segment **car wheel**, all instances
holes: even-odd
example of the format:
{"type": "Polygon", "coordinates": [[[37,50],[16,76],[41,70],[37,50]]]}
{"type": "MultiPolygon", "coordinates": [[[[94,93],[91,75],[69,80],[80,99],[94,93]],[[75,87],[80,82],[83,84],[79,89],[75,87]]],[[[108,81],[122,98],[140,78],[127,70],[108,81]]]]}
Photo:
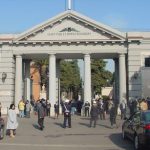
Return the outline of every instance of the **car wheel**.
{"type": "Polygon", "coordinates": [[[122,137],[125,141],[126,138],[126,135],[124,129],[122,129],[122,137]]]}
{"type": "Polygon", "coordinates": [[[141,146],[139,142],[138,136],[136,135],[135,134],[134,143],[134,149],[137,150],[141,150],[141,146]]]}

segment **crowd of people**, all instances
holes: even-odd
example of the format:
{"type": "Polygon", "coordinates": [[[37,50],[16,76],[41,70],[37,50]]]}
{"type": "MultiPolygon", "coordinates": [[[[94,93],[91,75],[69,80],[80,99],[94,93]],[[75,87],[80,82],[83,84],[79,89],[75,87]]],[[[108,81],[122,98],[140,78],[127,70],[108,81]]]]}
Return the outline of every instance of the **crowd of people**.
{"type": "Polygon", "coordinates": [[[132,99],[130,100],[128,105],[130,110],[130,114],[134,114],[133,113],[139,110],[150,110],[150,99],[148,96],[145,100],[145,98],[138,98],[132,99]]]}
{"type": "MultiPolygon", "coordinates": [[[[93,101],[91,107],[90,104],[87,100],[84,104],[82,101],[77,102],[73,101],[72,101],[66,98],[65,101],[61,101],[60,105],[62,108],[62,113],[64,117],[63,126],[63,128],[67,128],[65,127],[71,128],[71,116],[75,114],[81,114],[82,109],[84,112],[85,117],[90,117],[90,121],[89,126],[91,127],[92,125],[93,120],[94,122],[94,127],[96,127],[96,122],[98,118],[99,115],[100,117],[100,119],[105,119],[105,115],[106,111],[107,111],[105,102],[104,102],[101,100],[93,101]]],[[[30,100],[32,101],[26,100],[27,101],[21,100],[18,104],[18,108],[19,112],[18,116],[21,118],[27,117],[25,118],[30,118],[30,115],[31,111],[34,112],[35,115],[37,115],[39,128],[41,130],[45,129],[44,128],[44,120],[45,116],[46,116],[50,117],[51,107],[51,103],[48,101],[44,99],[41,99],[36,101],[34,100],[30,100]]],[[[16,108],[14,104],[11,104],[8,111],[7,124],[6,128],[10,137],[15,137],[16,131],[16,130],[18,126],[17,116],[15,108],[16,108]]],[[[59,106],[58,102],[56,102],[53,107],[54,107],[54,119],[58,119],[59,115],[59,106]]],[[[0,109],[1,110],[2,107],[0,103],[0,109]]],[[[0,111],[0,115],[1,115],[1,111],[0,111]]]]}
{"type": "MultiPolygon", "coordinates": [[[[102,120],[106,120],[106,115],[108,115],[110,119],[110,124],[112,128],[116,125],[116,119],[118,107],[120,108],[121,114],[121,119],[123,119],[126,117],[127,107],[129,108],[131,116],[134,112],[135,112],[139,110],[146,110],[150,109],[150,98],[144,99],[133,99],[128,102],[128,104],[124,98],[117,108],[116,105],[112,100],[104,100],[100,98],[98,99],[93,99],[91,102],[87,101],[86,100],[84,104],[82,101],[76,102],[77,101],[72,101],[66,98],[65,100],[60,102],[60,105],[57,101],[54,105],[54,119],[58,119],[60,113],[59,112],[59,108],[61,105],[62,109],[62,113],[64,117],[63,126],[63,128],[67,128],[66,127],[70,128],[72,127],[71,122],[71,116],[75,114],[80,114],[86,116],[84,117],[89,117],[89,127],[96,127],[97,121],[98,119],[102,120]]],[[[20,100],[19,105],[18,103],[19,117],[22,118],[30,118],[30,114],[32,110],[36,116],[37,114],[39,129],[42,130],[44,129],[44,120],[45,116],[51,117],[51,104],[48,100],[42,99],[36,101],[34,100],[29,101],[29,100],[23,101],[25,100],[20,100]]],[[[18,126],[17,115],[15,109],[15,105],[11,104],[8,111],[7,124],[6,128],[9,132],[10,137],[15,137],[15,132],[18,126]]],[[[0,118],[1,116],[1,112],[2,106],[0,102],[0,104],[0,118]]]]}

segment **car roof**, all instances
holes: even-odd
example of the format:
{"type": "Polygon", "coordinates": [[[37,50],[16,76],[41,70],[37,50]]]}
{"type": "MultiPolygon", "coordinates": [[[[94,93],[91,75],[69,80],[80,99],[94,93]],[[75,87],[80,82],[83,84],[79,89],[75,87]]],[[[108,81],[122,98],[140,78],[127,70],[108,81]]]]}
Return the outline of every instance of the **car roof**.
{"type": "Polygon", "coordinates": [[[138,110],[135,112],[150,112],[150,110],[138,110]]]}

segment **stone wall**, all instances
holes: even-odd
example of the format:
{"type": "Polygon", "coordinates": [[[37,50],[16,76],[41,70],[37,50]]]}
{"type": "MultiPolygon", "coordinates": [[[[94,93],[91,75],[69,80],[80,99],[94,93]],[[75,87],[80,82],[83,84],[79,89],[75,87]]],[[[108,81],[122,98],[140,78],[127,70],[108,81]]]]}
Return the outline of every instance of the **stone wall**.
{"type": "Polygon", "coordinates": [[[2,104],[2,113],[5,114],[7,113],[7,110],[12,102],[14,101],[14,85],[15,73],[14,75],[15,71],[15,61],[13,55],[13,53],[11,49],[11,46],[10,46],[6,44],[2,44],[4,45],[0,47],[0,101],[2,104]],[[3,72],[7,74],[6,80],[2,81],[2,76],[3,72]]]}

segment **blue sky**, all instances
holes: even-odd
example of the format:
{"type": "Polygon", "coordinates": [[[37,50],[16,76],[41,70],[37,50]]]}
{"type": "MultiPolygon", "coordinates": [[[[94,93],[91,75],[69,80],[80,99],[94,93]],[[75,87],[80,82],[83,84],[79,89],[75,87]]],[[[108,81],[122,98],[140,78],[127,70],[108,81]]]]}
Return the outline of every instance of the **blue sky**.
{"type": "MultiPolygon", "coordinates": [[[[123,31],[150,31],[150,0],[73,0],[73,9],[78,12],[100,22],[123,31]]],[[[66,0],[0,0],[0,33],[20,33],[44,21],[62,12],[66,9],[66,0]]],[[[107,67],[111,70],[113,70],[112,61],[107,67]]]]}

